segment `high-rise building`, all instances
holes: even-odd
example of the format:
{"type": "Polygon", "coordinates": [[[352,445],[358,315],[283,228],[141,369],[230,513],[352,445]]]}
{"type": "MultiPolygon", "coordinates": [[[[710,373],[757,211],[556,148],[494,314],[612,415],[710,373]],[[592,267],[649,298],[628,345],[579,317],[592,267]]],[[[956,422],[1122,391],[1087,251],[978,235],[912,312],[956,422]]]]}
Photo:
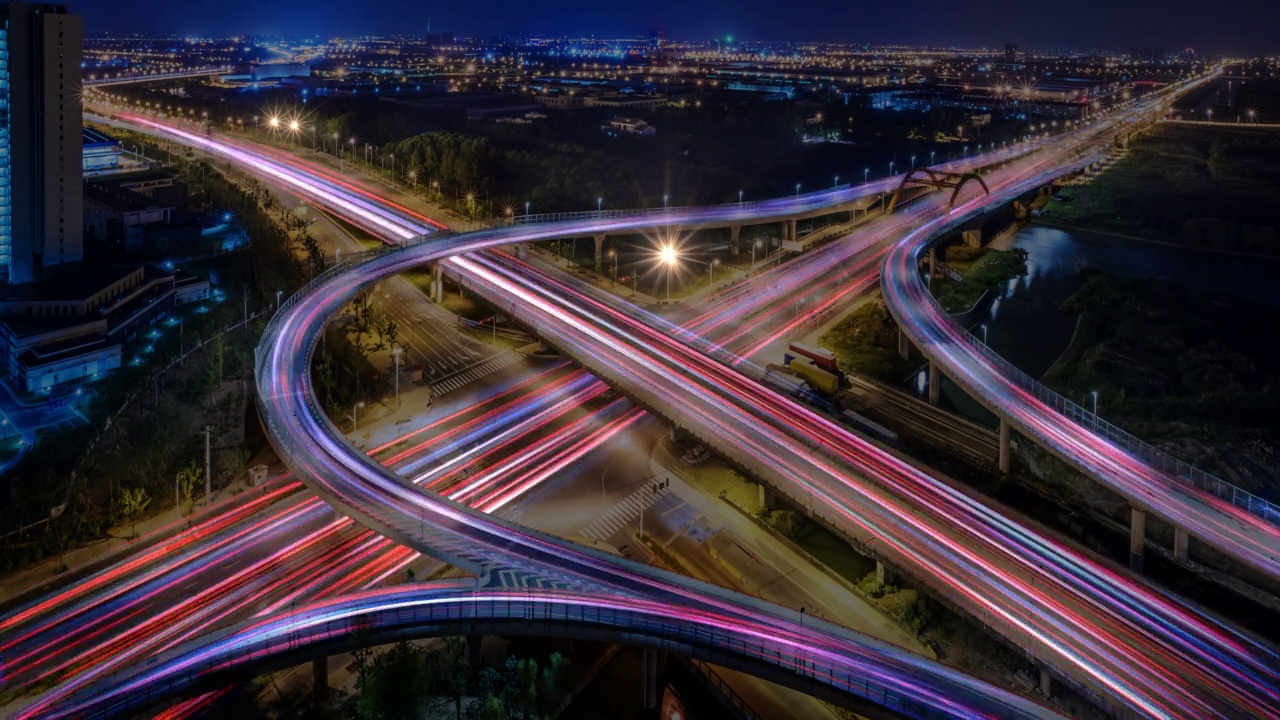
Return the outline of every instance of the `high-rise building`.
{"type": "Polygon", "coordinates": [[[1016,62],[1018,45],[1015,43],[1006,43],[1005,50],[1005,60],[1008,62],[1016,62]]]}
{"type": "Polygon", "coordinates": [[[665,31],[659,28],[652,28],[649,32],[649,47],[650,51],[661,51],[665,43],[665,31]]]}
{"type": "Polygon", "coordinates": [[[69,14],[66,5],[0,1],[0,281],[17,284],[42,278],[50,268],[83,261],[81,60],[83,27],[81,16],[69,14]]]}

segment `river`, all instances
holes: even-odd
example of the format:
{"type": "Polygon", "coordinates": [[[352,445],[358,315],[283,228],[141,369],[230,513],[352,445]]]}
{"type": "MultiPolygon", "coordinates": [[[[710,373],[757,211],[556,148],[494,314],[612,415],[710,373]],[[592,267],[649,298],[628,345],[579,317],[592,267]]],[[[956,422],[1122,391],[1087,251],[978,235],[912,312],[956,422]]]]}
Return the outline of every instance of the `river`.
{"type": "MultiPolygon", "coordinates": [[[[1233,294],[1253,301],[1280,306],[1280,259],[1268,259],[1195,250],[1077,230],[1066,230],[1032,224],[991,247],[1003,250],[1018,248],[1027,252],[1028,275],[1013,280],[995,303],[983,324],[972,330],[1002,356],[1036,378],[1042,376],[1070,343],[1077,317],[1059,309],[1060,304],[1084,284],[1078,269],[1083,267],[1126,276],[1163,279],[1201,292],[1233,294]]],[[[959,396],[955,388],[943,386],[949,403],[985,422],[995,418],[959,396]]],[[[923,376],[913,382],[923,393],[923,376]]]]}

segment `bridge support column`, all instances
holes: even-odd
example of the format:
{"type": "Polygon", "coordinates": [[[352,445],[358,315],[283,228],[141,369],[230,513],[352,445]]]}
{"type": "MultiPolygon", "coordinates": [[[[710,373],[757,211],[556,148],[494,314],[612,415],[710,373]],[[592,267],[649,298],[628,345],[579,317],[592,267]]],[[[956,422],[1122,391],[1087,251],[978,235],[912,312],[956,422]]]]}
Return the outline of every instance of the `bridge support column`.
{"type": "Polygon", "coordinates": [[[312,662],[313,684],[313,693],[317,702],[322,703],[327,702],[329,692],[328,679],[328,657],[315,658],[312,662]]]}
{"type": "Polygon", "coordinates": [[[595,249],[594,258],[594,267],[596,274],[600,273],[603,256],[603,249],[606,236],[603,234],[598,234],[594,236],[594,245],[595,249]]]}
{"type": "Polygon", "coordinates": [[[928,392],[929,402],[935,404],[939,402],[940,398],[940,386],[941,374],[936,362],[930,360],[928,374],[928,392]]]}
{"type": "Polygon", "coordinates": [[[882,561],[876,560],[876,580],[883,585],[892,585],[896,579],[891,569],[887,568],[882,561]]]}
{"type": "Polygon", "coordinates": [[[776,494],[764,484],[762,483],[758,485],[758,497],[761,508],[773,509],[777,503],[776,494]]]}
{"type": "Polygon", "coordinates": [[[979,228],[962,231],[962,235],[965,245],[972,248],[978,248],[982,246],[982,229],[979,228]]]}
{"type": "Polygon", "coordinates": [[[741,226],[736,225],[730,227],[731,254],[735,256],[740,253],[740,244],[741,226]]]}
{"type": "Polygon", "coordinates": [[[930,247],[927,257],[927,285],[931,286],[931,280],[935,273],[936,265],[936,247],[930,247]]]}
{"type": "Polygon", "coordinates": [[[910,351],[910,341],[899,326],[898,333],[898,355],[904,360],[908,360],[910,351]]]}
{"type": "Polygon", "coordinates": [[[657,705],[657,667],[658,651],[650,649],[643,649],[641,658],[642,670],[642,700],[645,709],[654,709],[657,705]]]}
{"type": "Polygon", "coordinates": [[[1186,562],[1188,558],[1189,544],[1190,536],[1188,531],[1180,527],[1174,527],[1174,538],[1173,547],[1175,559],[1179,561],[1186,562]]]}
{"type": "Polygon", "coordinates": [[[999,422],[998,467],[1000,472],[1006,474],[1010,471],[1011,460],[1010,456],[1011,434],[1010,424],[1006,419],[1002,417],[999,422]]]}
{"type": "Polygon", "coordinates": [[[437,262],[434,267],[434,276],[435,301],[438,303],[443,301],[443,288],[442,279],[443,273],[441,264],[437,262]]]}
{"type": "Polygon", "coordinates": [[[1144,563],[1145,537],[1145,512],[1136,508],[1131,508],[1130,568],[1135,572],[1142,572],[1144,563]]]}
{"type": "Polygon", "coordinates": [[[1046,698],[1050,698],[1052,690],[1052,679],[1047,669],[1042,666],[1039,670],[1039,688],[1042,695],[1046,698]]]}
{"type": "Polygon", "coordinates": [[[797,222],[794,218],[786,221],[785,241],[794,242],[797,240],[797,222]]]}

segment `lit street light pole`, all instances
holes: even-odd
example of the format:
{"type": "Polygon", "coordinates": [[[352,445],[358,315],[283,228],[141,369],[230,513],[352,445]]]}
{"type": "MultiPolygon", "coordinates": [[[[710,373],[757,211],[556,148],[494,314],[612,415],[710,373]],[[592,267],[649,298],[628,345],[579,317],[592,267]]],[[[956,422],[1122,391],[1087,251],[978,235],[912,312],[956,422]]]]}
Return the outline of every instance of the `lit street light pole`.
{"type": "Polygon", "coordinates": [[[869,168],[864,168],[864,185],[868,182],[869,170],[869,168]]]}
{"type": "Polygon", "coordinates": [[[358,432],[358,410],[364,406],[365,402],[357,402],[353,407],[353,411],[351,415],[348,415],[353,422],[353,434],[358,432]]]}

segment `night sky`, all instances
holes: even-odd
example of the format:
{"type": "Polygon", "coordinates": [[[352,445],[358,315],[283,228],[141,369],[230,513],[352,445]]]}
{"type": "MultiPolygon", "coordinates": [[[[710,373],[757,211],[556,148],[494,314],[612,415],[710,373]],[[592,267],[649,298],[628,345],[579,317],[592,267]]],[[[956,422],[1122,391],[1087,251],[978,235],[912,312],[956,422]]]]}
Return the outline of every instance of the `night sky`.
{"type": "Polygon", "coordinates": [[[487,0],[483,2],[404,0],[62,0],[87,17],[87,32],[160,31],[209,35],[240,33],[358,34],[425,33],[429,17],[432,30],[477,35],[506,33],[596,35],[604,37],[644,36],[651,27],[663,27],[670,37],[682,39],[725,37],[783,40],[817,40],[1002,46],[1006,42],[1018,42],[1022,47],[1128,49],[1134,47],[1157,47],[1170,51],[1186,48],[1267,55],[1280,50],[1280,3],[1276,0],[1222,0],[1215,2],[1136,0],[908,0],[901,2],[722,0],[644,0],[635,3],[606,0],[487,0]]]}

